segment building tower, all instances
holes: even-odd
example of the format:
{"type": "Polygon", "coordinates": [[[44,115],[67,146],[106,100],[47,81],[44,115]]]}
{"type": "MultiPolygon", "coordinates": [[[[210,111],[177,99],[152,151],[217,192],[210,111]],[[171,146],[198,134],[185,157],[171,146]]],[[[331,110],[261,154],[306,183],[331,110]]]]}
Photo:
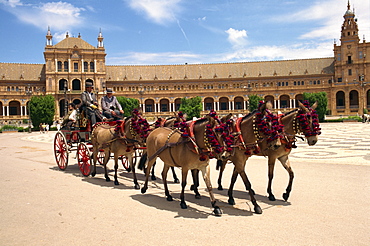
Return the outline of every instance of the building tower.
{"type": "Polygon", "coordinates": [[[335,75],[334,84],[338,89],[334,91],[337,95],[337,106],[346,107],[347,104],[351,106],[350,112],[343,112],[349,114],[354,113],[358,106],[360,112],[370,104],[367,95],[367,90],[365,90],[367,78],[369,71],[368,60],[367,62],[366,55],[367,51],[370,51],[369,43],[366,43],[365,38],[361,44],[358,31],[359,30],[354,10],[350,10],[350,3],[348,0],[347,9],[343,17],[344,19],[341,30],[340,45],[334,44],[334,57],[335,75]],[[357,88],[349,91],[345,90],[338,91],[341,83],[348,85],[353,85],[357,88]],[[342,93],[343,96],[338,96],[338,93],[342,93]]]}
{"type": "Polygon", "coordinates": [[[48,27],[48,29],[46,37],[47,40],[46,45],[48,46],[52,46],[53,45],[52,42],[52,37],[53,37],[50,31],[50,27],[48,27]]]}

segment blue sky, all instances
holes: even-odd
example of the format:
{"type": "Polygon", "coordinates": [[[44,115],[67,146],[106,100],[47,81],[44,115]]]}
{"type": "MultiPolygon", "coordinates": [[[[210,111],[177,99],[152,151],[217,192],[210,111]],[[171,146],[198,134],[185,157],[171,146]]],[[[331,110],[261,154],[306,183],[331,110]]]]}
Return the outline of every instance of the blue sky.
{"type": "MultiPolygon", "coordinates": [[[[97,37],[101,28],[104,39],[104,45],[107,53],[106,64],[115,65],[145,64],[150,65],[238,62],[333,57],[333,43],[335,38],[339,44],[340,32],[344,14],[347,8],[347,0],[187,0],[78,0],[68,1],[20,0],[0,0],[0,62],[25,63],[44,63],[43,53],[46,42],[45,36],[49,25],[53,36],[53,45],[62,40],[68,31],[70,36],[77,37],[79,33],[84,40],[93,45],[97,46],[97,37]]],[[[351,9],[355,8],[355,13],[358,20],[360,39],[366,38],[370,42],[370,0],[350,0],[351,9]]]]}

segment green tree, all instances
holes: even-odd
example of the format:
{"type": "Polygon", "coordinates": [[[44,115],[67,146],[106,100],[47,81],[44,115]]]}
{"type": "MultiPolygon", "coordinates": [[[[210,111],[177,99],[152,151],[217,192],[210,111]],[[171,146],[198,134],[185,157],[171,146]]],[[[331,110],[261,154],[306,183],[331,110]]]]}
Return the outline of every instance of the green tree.
{"type": "Polygon", "coordinates": [[[316,106],[316,111],[319,117],[319,120],[322,121],[325,119],[325,115],[327,111],[327,109],[328,101],[326,92],[320,92],[316,93],[303,93],[303,99],[308,101],[309,102],[311,106],[316,102],[318,103],[317,108],[316,106]]]}
{"type": "Polygon", "coordinates": [[[34,127],[38,128],[39,124],[42,123],[52,124],[55,112],[55,98],[51,95],[42,95],[38,96],[32,96],[30,101],[29,102],[29,107],[31,120],[34,127]]]}
{"type": "Polygon", "coordinates": [[[117,96],[117,99],[121,106],[124,111],[124,116],[126,117],[131,116],[132,109],[139,108],[139,101],[137,99],[122,97],[124,96],[117,96]]]}
{"type": "Polygon", "coordinates": [[[263,98],[257,95],[253,94],[251,95],[249,95],[248,106],[248,110],[251,112],[256,109],[258,108],[259,101],[262,101],[263,99],[263,98]]]}
{"type": "Polygon", "coordinates": [[[193,118],[194,117],[198,118],[200,117],[200,113],[202,110],[202,108],[201,97],[197,96],[198,97],[188,98],[182,98],[181,100],[181,104],[179,110],[180,111],[181,111],[187,115],[187,120],[189,120],[193,118]]]}

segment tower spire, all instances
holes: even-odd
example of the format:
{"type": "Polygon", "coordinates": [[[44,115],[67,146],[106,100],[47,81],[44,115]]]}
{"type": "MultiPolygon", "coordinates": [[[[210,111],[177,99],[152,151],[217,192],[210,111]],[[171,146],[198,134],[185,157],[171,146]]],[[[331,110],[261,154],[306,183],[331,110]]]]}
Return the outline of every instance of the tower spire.
{"type": "Polygon", "coordinates": [[[48,46],[52,46],[52,37],[53,37],[50,31],[50,26],[48,26],[48,30],[46,36],[47,41],[46,42],[47,47],[48,46]]]}
{"type": "Polygon", "coordinates": [[[102,34],[101,27],[99,33],[97,40],[98,38],[98,48],[104,48],[103,39],[104,39],[102,34]]]}

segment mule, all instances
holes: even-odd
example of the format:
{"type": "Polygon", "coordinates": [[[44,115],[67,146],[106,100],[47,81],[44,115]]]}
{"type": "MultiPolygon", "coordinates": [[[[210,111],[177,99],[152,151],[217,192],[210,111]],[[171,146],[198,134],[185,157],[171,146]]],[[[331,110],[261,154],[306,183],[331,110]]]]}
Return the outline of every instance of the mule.
{"type": "MultiPolygon", "coordinates": [[[[218,180],[218,189],[222,190],[221,182],[222,174],[227,161],[230,160],[234,165],[234,169],[231,184],[229,190],[229,204],[235,204],[235,203],[232,197],[232,189],[238,175],[239,174],[242,178],[246,189],[249,193],[251,201],[254,205],[254,209],[255,213],[260,214],[262,213],[262,209],[258,206],[256,206],[255,194],[245,171],[245,164],[248,158],[252,155],[266,155],[269,151],[278,149],[281,145],[281,141],[283,138],[283,130],[277,119],[270,111],[272,107],[271,103],[267,102],[261,102],[258,109],[243,117],[239,118],[233,122],[233,129],[234,133],[237,137],[234,146],[232,155],[226,160],[222,161],[220,173],[218,180]]],[[[194,178],[194,185],[196,188],[196,178],[194,178]]]]}
{"type": "MultiPolygon", "coordinates": [[[[296,147],[295,143],[298,136],[303,135],[309,146],[315,145],[318,141],[318,137],[321,133],[318,120],[318,116],[315,111],[317,104],[316,102],[311,108],[308,103],[304,101],[305,105],[298,101],[299,108],[292,111],[284,115],[280,116],[280,121],[284,127],[284,134],[285,136],[282,140],[282,145],[277,148],[268,148],[256,154],[259,155],[267,156],[268,160],[268,184],[267,188],[268,198],[271,201],[276,201],[275,197],[272,191],[272,182],[274,175],[274,169],[276,160],[279,160],[288,173],[289,175],[289,179],[286,191],[283,195],[283,199],[287,201],[291,193],[294,176],[294,173],[290,164],[289,155],[292,149],[296,147]]],[[[235,166],[228,191],[229,201],[228,199],[229,204],[234,205],[235,203],[233,196],[233,188],[237,178],[238,170],[244,169],[247,161],[249,157],[243,153],[243,150],[235,149],[235,153],[231,158],[231,160],[235,166]]],[[[242,133],[243,131],[243,125],[242,127],[242,133]]],[[[220,179],[219,184],[220,186],[220,179]]]]}
{"type": "Polygon", "coordinates": [[[96,168],[97,156],[100,150],[104,149],[104,157],[103,164],[105,172],[105,178],[107,182],[110,181],[107,171],[107,164],[110,158],[110,154],[114,152],[114,167],[115,171],[114,178],[114,184],[119,185],[117,174],[118,166],[118,158],[123,155],[125,156],[130,164],[130,167],[132,171],[134,180],[134,185],[135,189],[140,189],[135,172],[135,166],[133,163],[133,159],[135,151],[139,147],[145,146],[145,141],[149,127],[145,119],[142,119],[140,115],[133,115],[133,116],[122,121],[117,121],[109,124],[105,123],[97,123],[92,133],[93,155],[94,168],[92,174],[93,178],[96,174],[96,168]]]}
{"type": "Polygon", "coordinates": [[[180,198],[181,199],[180,206],[183,210],[187,208],[184,191],[186,186],[186,182],[188,171],[192,169],[197,169],[201,171],[209,193],[213,212],[216,216],[220,216],[222,213],[221,209],[216,205],[216,201],[213,194],[210,179],[210,175],[209,164],[210,158],[223,154],[223,146],[219,146],[222,141],[214,132],[213,129],[217,122],[213,117],[207,117],[202,119],[195,121],[190,128],[184,131],[177,129],[172,129],[164,127],[158,128],[151,132],[147,140],[147,150],[148,158],[146,162],[146,177],[144,185],[141,190],[142,193],[145,193],[148,187],[148,181],[150,174],[150,170],[158,157],[163,161],[164,165],[162,173],[162,177],[165,190],[166,199],[171,202],[173,199],[168,189],[167,180],[167,174],[170,167],[182,167],[182,179],[181,184],[182,188],[180,198]]]}
{"type": "MultiPolygon", "coordinates": [[[[167,118],[158,118],[154,124],[152,125],[153,131],[155,128],[162,127],[167,127],[173,129],[178,128],[180,123],[187,121],[185,120],[185,116],[181,111],[179,112],[174,112],[174,116],[167,118]]],[[[179,180],[176,174],[174,167],[171,167],[171,170],[173,175],[174,183],[179,183],[179,180]]],[[[155,173],[154,174],[155,168],[155,163],[154,163],[152,168],[151,175],[151,180],[156,180],[155,173]]],[[[141,164],[140,166],[139,164],[139,169],[143,169],[141,164]]],[[[141,162],[147,157],[146,154],[141,162]]]]}

